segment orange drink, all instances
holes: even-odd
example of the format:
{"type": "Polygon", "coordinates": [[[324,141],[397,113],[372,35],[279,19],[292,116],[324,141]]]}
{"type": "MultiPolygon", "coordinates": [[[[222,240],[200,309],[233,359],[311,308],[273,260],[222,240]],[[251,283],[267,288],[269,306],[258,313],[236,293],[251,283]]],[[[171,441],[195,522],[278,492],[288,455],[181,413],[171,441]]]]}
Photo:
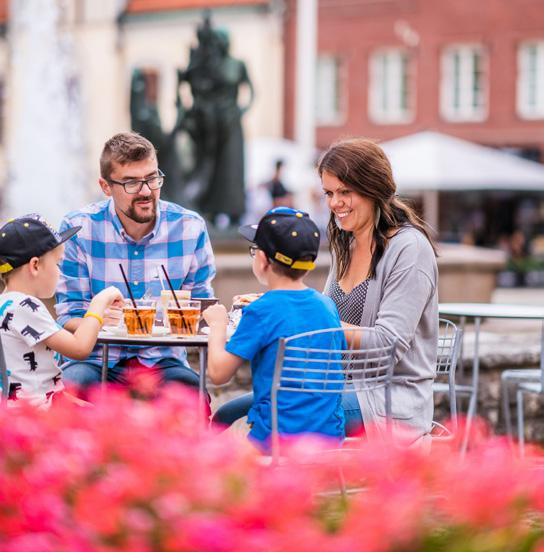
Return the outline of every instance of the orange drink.
{"type": "Polygon", "coordinates": [[[124,320],[127,330],[128,335],[151,335],[156,313],[156,301],[150,300],[137,299],[135,302],[136,304],[136,310],[131,300],[125,300],[123,311],[124,320]]]}
{"type": "Polygon", "coordinates": [[[178,300],[179,308],[175,301],[171,300],[168,304],[167,314],[171,332],[173,335],[186,336],[194,336],[197,332],[200,315],[200,301],[192,300],[178,300]]]}
{"type": "MultiPolygon", "coordinates": [[[[170,290],[163,289],[161,292],[160,299],[161,307],[163,315],[163,323],[165,327],[168,327],[168,320],[167,313],[168,305],[171,300],[173,301],[173,296],[170,290]]],[[[183,300],[191,300],[191,294],[190,290],[175,290],[176,297],[178,298],[178,301],[183,300]]]]}

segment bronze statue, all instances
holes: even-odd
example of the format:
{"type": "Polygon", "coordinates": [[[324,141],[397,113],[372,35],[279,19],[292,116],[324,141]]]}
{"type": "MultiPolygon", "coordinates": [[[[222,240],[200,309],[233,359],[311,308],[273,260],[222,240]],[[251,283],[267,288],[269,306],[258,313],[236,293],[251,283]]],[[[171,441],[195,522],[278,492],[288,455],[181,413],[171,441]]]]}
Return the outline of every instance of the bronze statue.
{"type": "MultiPolygon", "coordinates": [[[[190,137],[194,158],[191,163],[182,158],[185,183],[181,202],[192,205],[213,222],[219,214],[227,214],[231,225],[237,225],[245,209],[243,136],[241,118],[253,103],[254,91],[244,62],[232,57],[229,52],[229,37],[225,31],[212,28],[209,15],[207,13],[197,30],[198,45],[191,49],[189,63],[185,70],[178,70],[177,105],[178,115],[174,129],[168,135],[162,132],[159,115],[155,105],[149,106],[136,98],[131,104],[131,110],[133,129],[141,133],[153,142],[161,155],[161,144],[164,153],[169,158],[176,155],[176,135],[182,131],[190,137]],[[180,89],[186,82],[192,97],[192,104],[188,109],[182,103],[180,89]],[[238,95],[241,88],[247,88],[248,100],[244,107],[238,104],[238,95]]],[[[177,200],[172,188],[176,186],[167,170],[163,169],[170,184],[166,195],[177,200]]],[[[134,89],[139,83],[133,79],[133,99],[137,95],[134,89]]],[[[179,174],[177,182],[182,180],[179,174]]]]}
{"type": "Polygon", "coordinates": [[[180,203],[184,199],[182,183],[183,179],[182,168],[176,148],[176,129],[169,133],[163,131],[159,112],[157,106],[157,84],[155,75],[135,68],[132,74],[130,108],[132,129],[150,140],[156,148],[159,166],[167,176],[160,195],[165,199],[180,203]]]}
{"type": "Polygon", "coordinates": [[[180,101],[179,106],[185,116],[177,118],[193,140],[196,157],[192,179],[200,184],[200,193],[197,200],[197,207],[212,221],[220,213],[228,214],[231,224],[236,225],[244,210],[244,166],[241,118],[253,101],[254,92],[245,64],[229,55],[229,37],[225,31],[212,29],[208,16],[198,30],[198,46],[192,49],[187,70],[178,72],[178,84],[188,83],[194,103],[186,113],[180,101]],[[240,86],[247,86],[249,93],[248,103],[242,107],[237,103],[240,86]]]}

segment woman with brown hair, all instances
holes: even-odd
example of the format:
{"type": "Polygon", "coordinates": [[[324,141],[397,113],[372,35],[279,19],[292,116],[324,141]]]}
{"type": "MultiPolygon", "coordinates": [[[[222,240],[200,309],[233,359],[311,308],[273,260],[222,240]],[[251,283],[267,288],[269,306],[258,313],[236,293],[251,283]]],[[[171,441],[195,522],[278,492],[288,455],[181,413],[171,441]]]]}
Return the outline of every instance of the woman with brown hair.
{"type": "MultiPolygon", "coordinates": [[[[394,423],[412,429],[409,443],[425,439],[430,433],[433,414],[432,382],[434,378],[437,350],[438,316],[436,251],[428,230],[412,209],[397,196],[390,163],[382,149],[370,139],[357,138],[334,143],[323,155],[317,167],[331,214],[328,226],[329,243],[333,261],[324,292],[336,302],[343,324],[347,327],[373,327],[375,332],[362,333],[362,346],[378,346],[396,341],[396,360],[392,390],[392,415],[394,423]]],[[[372,427],[378,432],[385,414],[384,393],[380,391],[348,394],[345,399],[346,430],[349,435],[364,423],[367,433],[372,427]]]]}

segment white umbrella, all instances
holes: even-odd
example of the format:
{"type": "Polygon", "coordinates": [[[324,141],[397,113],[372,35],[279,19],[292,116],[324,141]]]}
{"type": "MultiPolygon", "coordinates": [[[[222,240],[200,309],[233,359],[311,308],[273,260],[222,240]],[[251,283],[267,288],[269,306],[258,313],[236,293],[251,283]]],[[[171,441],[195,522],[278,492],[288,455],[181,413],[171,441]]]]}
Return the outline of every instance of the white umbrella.
{"type": "Polygon", "coordinates": [[[447,135],[430,131],[424,131],[380,144],[390,159],[395,179],[400,192],[434,190],[440,191],[483,190],[501,190],[544,191],[544,165],[517,157],[507,153],[447,135]]]}
{"type": "Polygon", "coordinates": [[[380,144],[390,159],[399,193],[423,192],[424,211],[427,222],[434,228],[438,228],[438,191],[494,190],[544,191],[544,165],[523,159],[507,153],[433,131],[424,131],[380,144]]]}

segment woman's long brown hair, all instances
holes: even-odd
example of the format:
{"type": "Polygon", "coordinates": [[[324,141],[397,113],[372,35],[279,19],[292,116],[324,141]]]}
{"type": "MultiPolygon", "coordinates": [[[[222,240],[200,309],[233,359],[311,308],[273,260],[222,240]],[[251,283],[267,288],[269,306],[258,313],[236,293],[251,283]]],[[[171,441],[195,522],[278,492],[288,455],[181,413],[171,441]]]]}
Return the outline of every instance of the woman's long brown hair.
{"type": "MultiPolygon", "coordinates": [[[[336,177],[344,184],[355,192],[373,201],[376,209],[380,214],[378,222],[373,231],[372,257],[369,272],[369,278],[375,277],[377,265],[384,253],[388,238],[392,232],[398,231],[402,226],[410,225],[421,231],[429,241],[436,255],[436,248],[425,222],[417,215],[413,209],[398,197],[390,163],[381,147],[371,140],[362,138],[355,138],[338,142],[330,146],[320,159],[317,169],[321,178],[324,172],[336,177]]],[[[329,248],[336,261],[336,276],[339,281],[346,273],[351,261],[351,246],[353,239],[353,234],[338,227],[335,221],[334,213],[331,213],[328,225],[329,248]]]]}

